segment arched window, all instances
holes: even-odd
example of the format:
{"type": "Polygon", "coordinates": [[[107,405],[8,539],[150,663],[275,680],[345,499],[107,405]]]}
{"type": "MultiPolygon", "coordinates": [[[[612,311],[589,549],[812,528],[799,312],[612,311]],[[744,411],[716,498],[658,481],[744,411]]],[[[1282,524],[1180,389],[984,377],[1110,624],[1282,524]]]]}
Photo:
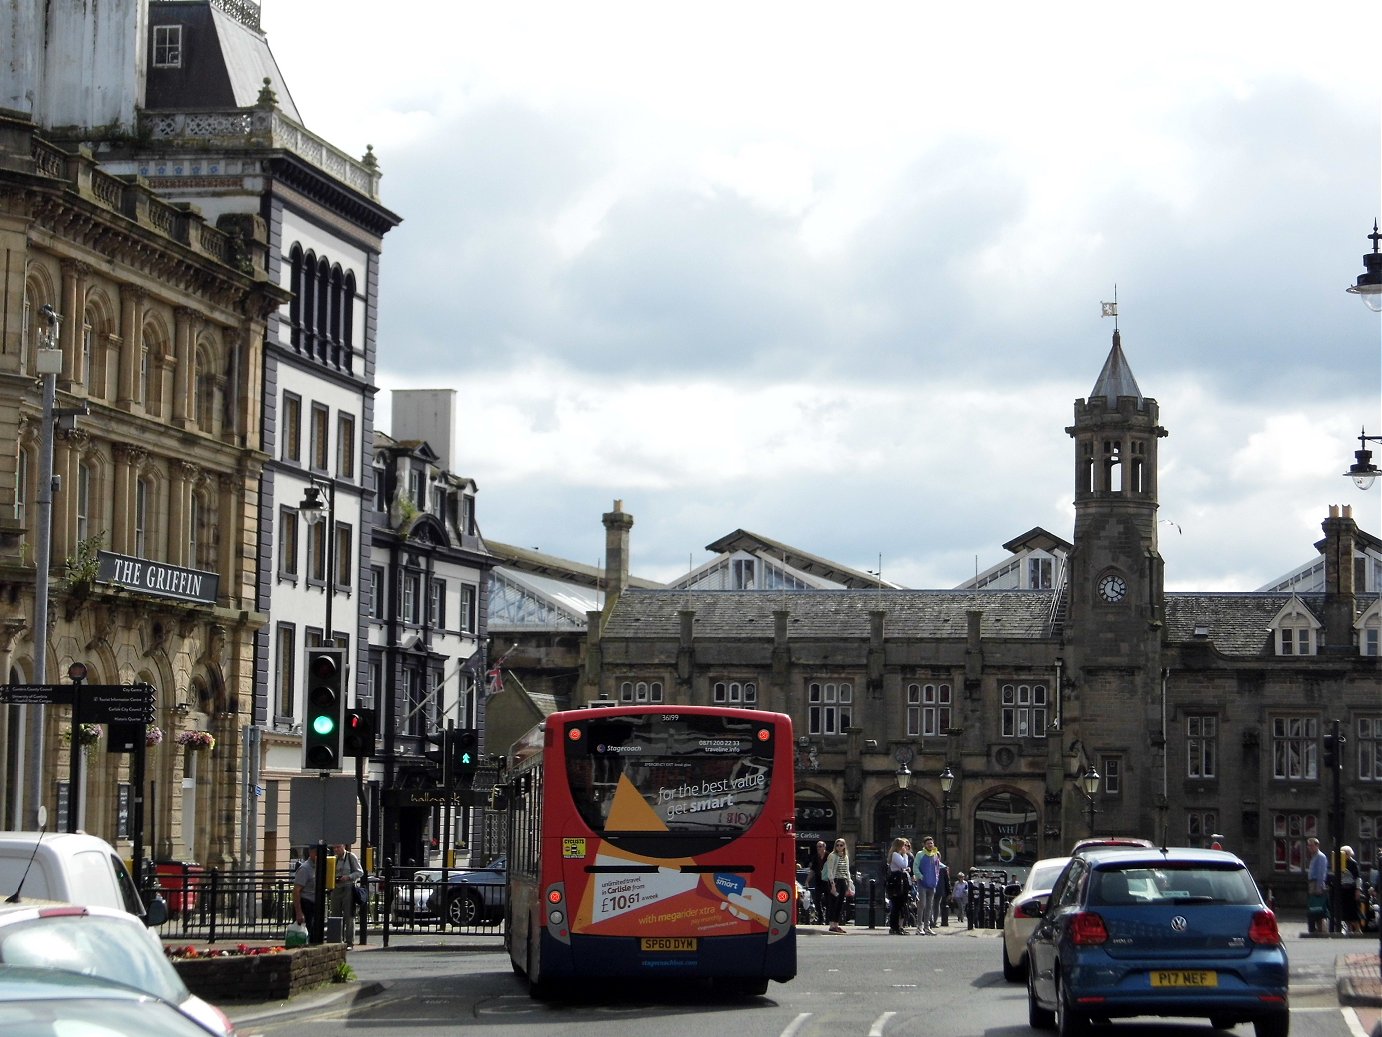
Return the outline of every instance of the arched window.
{"type": "Polygon", "coordinates": [[[341,340],[343,348],[343,367],[349,371],[353,371],[354,342],[353,332],[354,305],[356,290],[356,284],[353,272],[348,272],[344,278],[343,319],[341,340]]]}
{"type": "MultiPolygon", "coordinates": [[[[1016,792],[999,792],[985,798],[976,805],[973,818],[973,866],[999,868],[1010,870],[1016,867],[1030,867],[1040,856],[1039,813],[1034,805],[1016,792]]],[[[1045,855],[1052,855],[1054,848],[1045,855]]]]}
{"type": "Polygon", "coordinates": [[[302,257],[302,266],[300,272],[300,291],[294,294],[300,295],[299,324],[302,330],[301,351],[306,356],[316,356],[316,337],[317,329],[315,319],[317,308],[316,260],[313,254],[309,252],[302,257]]]}
{"type": "Polygon", "coordinates": [[[196,350],[194,364],[194,386],[193,417],[197,426],[201,431],[210,433],[215,431],[215,420],[216,416],[215,399],[216,375],[214,351],[209,343],[201,342],[196,350]]]}
{"type": "Polygon", "coordinates": [[[322,361],[328,361],[330,353],[330,266],[326,258],[322,257],[317,261],[314,295],[315,310],[313,317],[313,324],[316,335],[316,345],[315,356],[322,361]]]}
{"type": "Polygon", "coordinates": [[[304,261],[302,249],[298,244],[294,244],[290,251],[290,274],[289,287],[291,294],[289,309],[290,344],[296,351],[301,352],[303,345],[303,330],[302,326],[304,281],[303,275],[304,261]]]}
{"type": "Polygon", "coordinates": [[[146,549],[148,545],[151,489],[148,480],[141,478],[136,481],[135,493],[133,554],[139,558],[147,558],[146,549]]]}

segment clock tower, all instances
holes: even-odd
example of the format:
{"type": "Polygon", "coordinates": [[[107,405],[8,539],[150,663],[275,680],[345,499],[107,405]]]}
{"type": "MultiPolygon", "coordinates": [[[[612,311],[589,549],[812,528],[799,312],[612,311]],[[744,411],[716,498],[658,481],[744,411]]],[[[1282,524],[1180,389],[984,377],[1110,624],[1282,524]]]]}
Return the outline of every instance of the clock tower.
{"type": "Polygon", "coordinates": [[[1075,442],[1075,525],[1068,586],[1069,604],[1066,637],[1072,659],[1078,655],[1082,666],[1140,670],[1159,667],[1164,588],[1162,559],[1158,550],[1157,456],[1159,439],[1168,434],[1158,423],[1158,403],[1142,394],[1123,352],[1119,330],[1114,330],[1111,350],[1088,399],[1075,401],[1075,424],[1065,429],[1075,442]]]}

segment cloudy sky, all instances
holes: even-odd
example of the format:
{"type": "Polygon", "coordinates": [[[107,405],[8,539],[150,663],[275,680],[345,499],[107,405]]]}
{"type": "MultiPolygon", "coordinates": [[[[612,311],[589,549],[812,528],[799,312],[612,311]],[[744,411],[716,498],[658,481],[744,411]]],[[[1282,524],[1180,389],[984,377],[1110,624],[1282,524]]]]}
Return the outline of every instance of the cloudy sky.
{"type": "Polygon", "coordinates": [[[1142,390],[1161,404],[1161,546],[1170,589],[1252,590],[1310,558],[1329,504],[1352,504],[1363,529],[1382,535],[1382,490],[1360,493],[1343,477],[1363,425],[1382,434],[1382,325],[1346,288],[1357,277],[1382,200],[1382,105],[1376,80],[1382,11],[1374,1],[1292,7],[1289,19],[1249,3],[1051,4],[612,2],[333,1],[263,0],[263,25],[307,127],[354,154],[373,144],[384,174],[383,199],[405,222],[385,238],[379,340],[381,386],[456,388],[461,415],[456,468],[479,481],[481,529],[490,537],[596,565],[604,552],[600,517],[617,497],[634,516],[633,571],[666,580],[708,559],[703,545],[741,526],[914,587],[948,588],[1005,557],[1001,543],[1037,525],[1069,539],[1073,528],[1073,401],[1091,391],[1114,331],[1099,309],[1117,291],[1123,347],[1142,390]]]}

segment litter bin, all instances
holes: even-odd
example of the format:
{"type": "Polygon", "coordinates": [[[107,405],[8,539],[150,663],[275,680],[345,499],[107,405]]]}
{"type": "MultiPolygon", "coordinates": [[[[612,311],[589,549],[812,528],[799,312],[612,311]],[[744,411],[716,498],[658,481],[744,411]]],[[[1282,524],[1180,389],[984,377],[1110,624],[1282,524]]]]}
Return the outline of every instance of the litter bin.
{"type": "Polygon", "coordinates": [[[169,907],[170,916],[176,916],[185,911],[190,912],[197,908],[198,890],[205,880],[205,868],[193,862],[171,861],[159,861],[154,865],[159,886],[169,907]]]}

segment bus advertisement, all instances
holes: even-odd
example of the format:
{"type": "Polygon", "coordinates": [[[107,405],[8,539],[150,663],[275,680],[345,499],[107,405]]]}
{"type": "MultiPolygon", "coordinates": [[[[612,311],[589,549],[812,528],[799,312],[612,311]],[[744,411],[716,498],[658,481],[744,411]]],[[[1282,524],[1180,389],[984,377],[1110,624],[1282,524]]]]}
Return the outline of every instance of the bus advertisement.
{"type": "Polygon", "coordinates": [[[708,979],[731,993],[762,994],[770,979],[786,983],[796,972],[794,772],[792,728],[788,716],[754,710],[700,707],[608,706],[554,713],[511,748],[508,773],[509,841],[506,943],[514,968],[527,976],[534,997],[566,980],[597,975],[708,979]]]}

